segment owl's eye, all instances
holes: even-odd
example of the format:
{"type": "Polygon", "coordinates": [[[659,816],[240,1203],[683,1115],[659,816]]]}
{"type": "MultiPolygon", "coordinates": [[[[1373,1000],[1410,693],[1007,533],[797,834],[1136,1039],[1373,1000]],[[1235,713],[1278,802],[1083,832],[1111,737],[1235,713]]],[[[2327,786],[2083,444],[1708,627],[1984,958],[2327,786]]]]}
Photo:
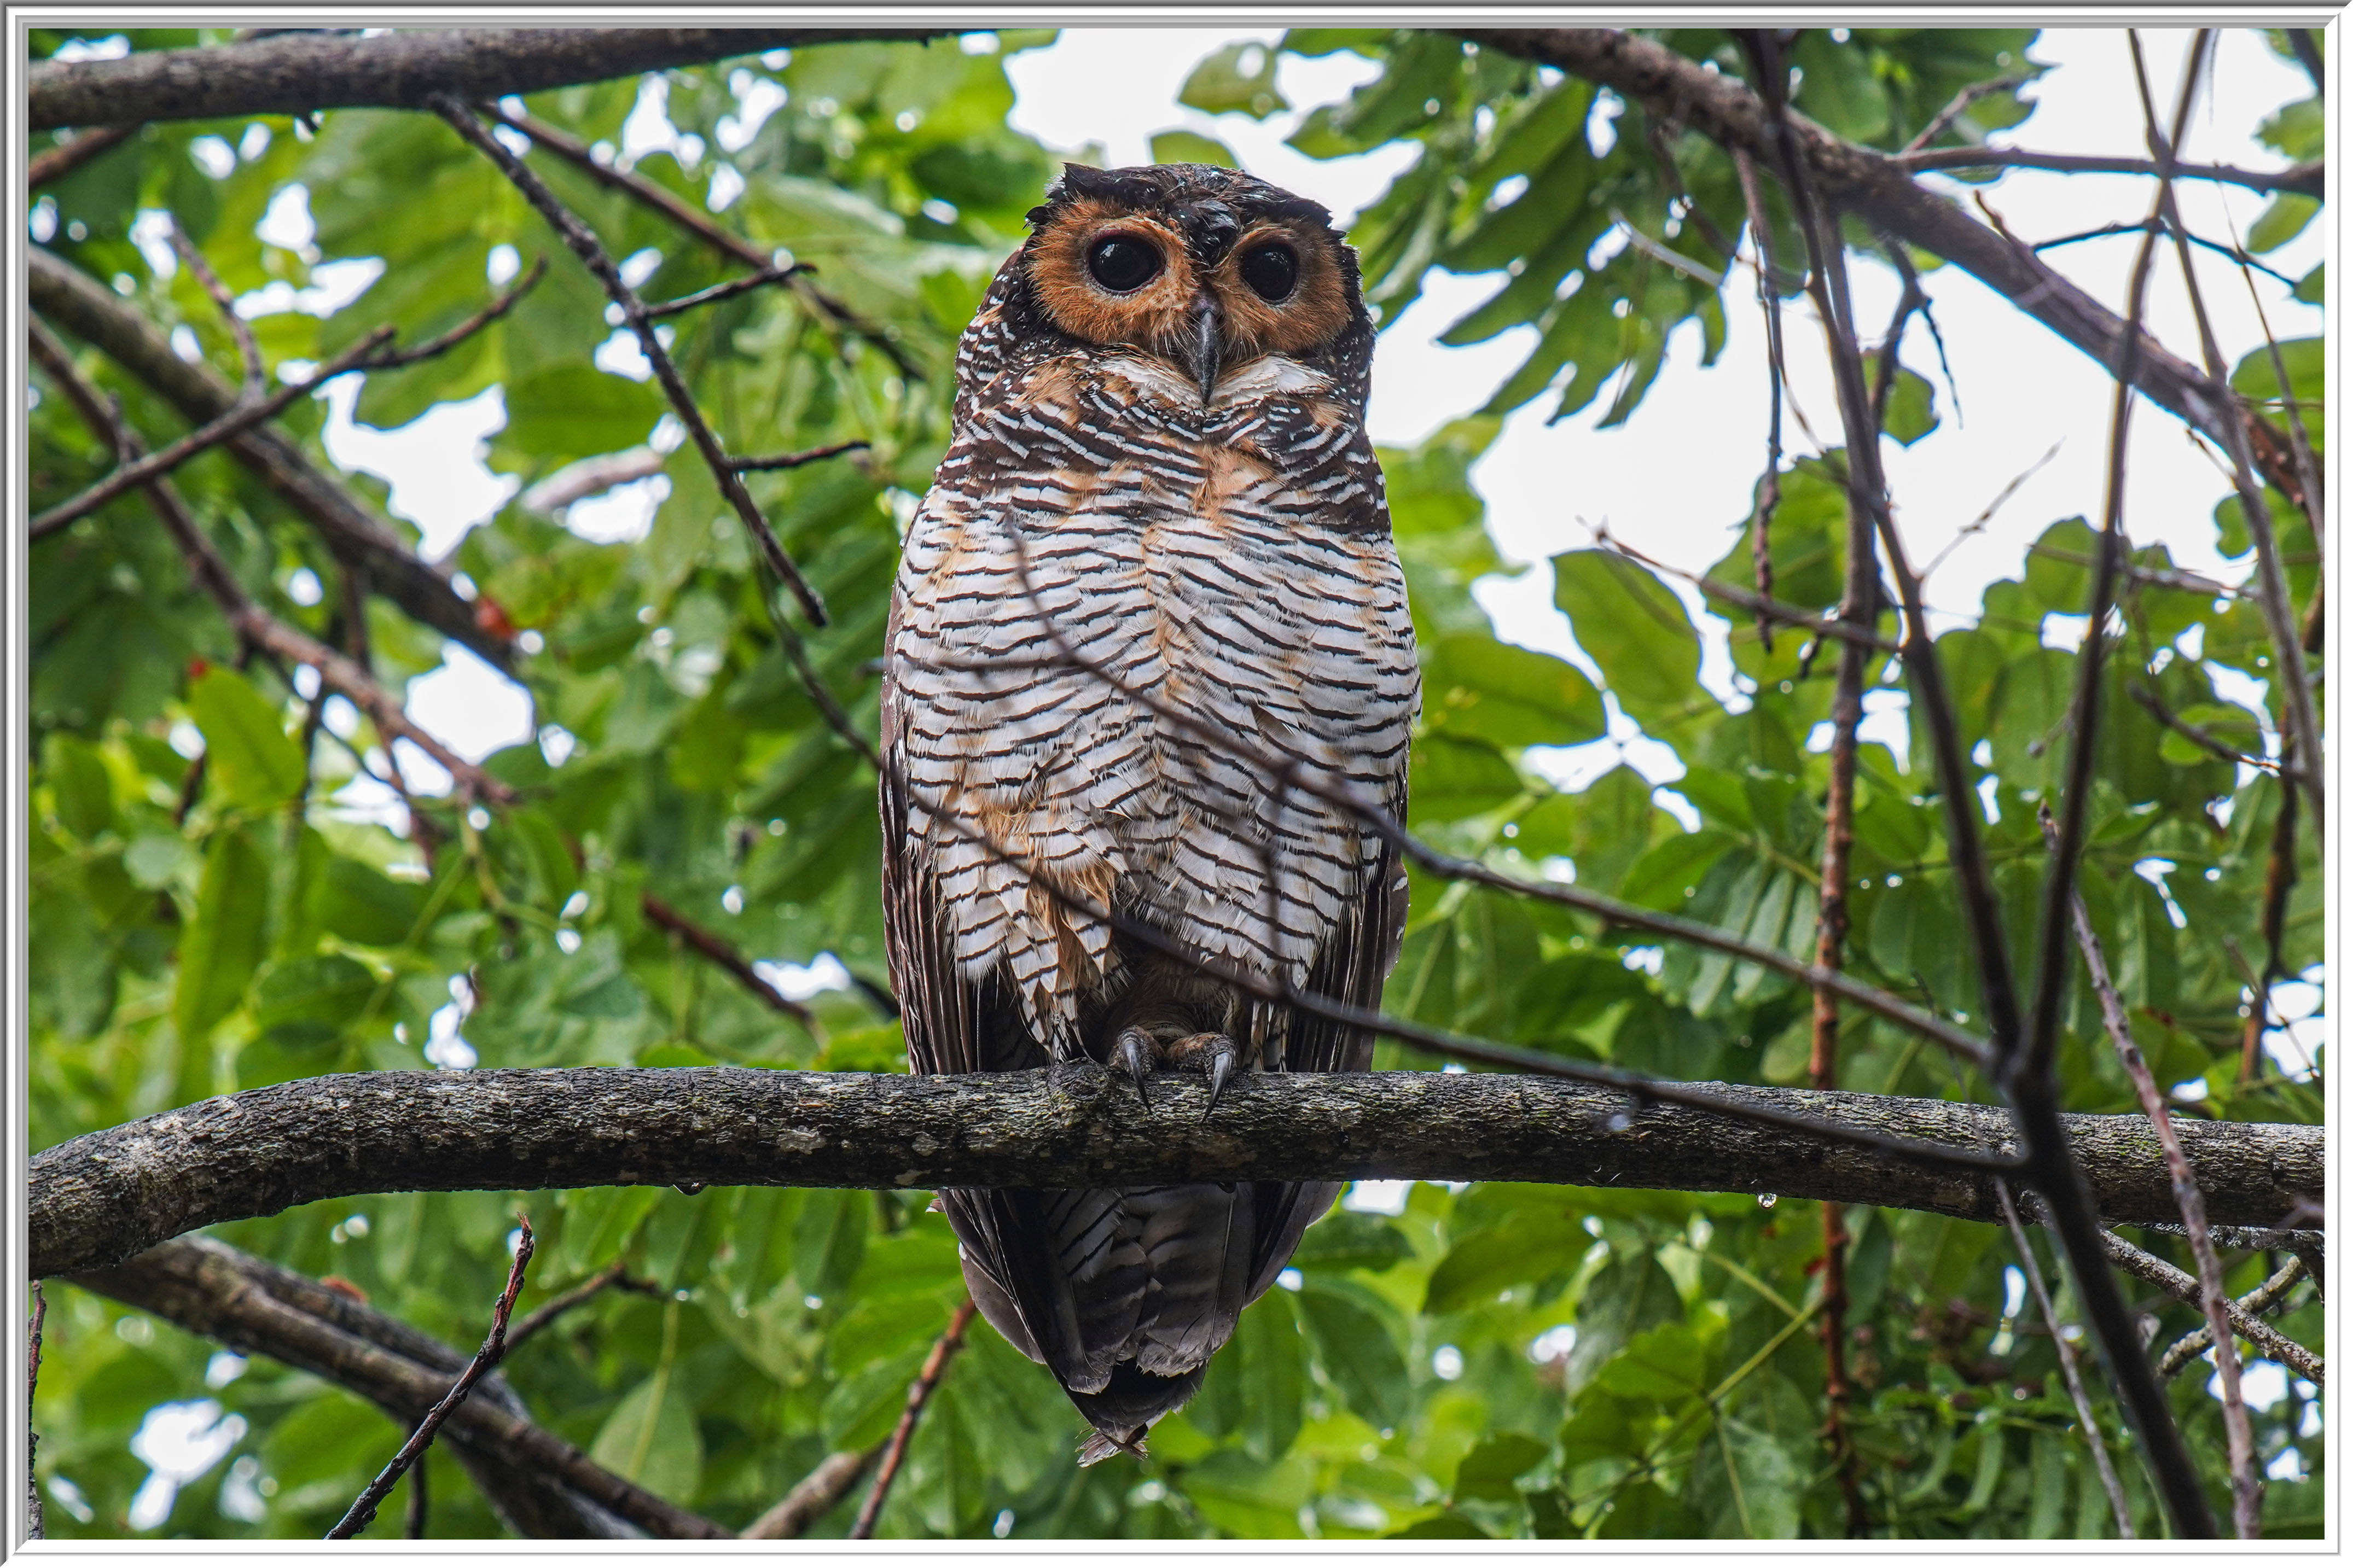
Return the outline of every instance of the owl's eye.
{"type": "Polygon", "coordinates": [[[1164,259],[1159,250],[1148,242],[1128,235],[1112,235],[1098,241],[1088,253],[1088,270],[1094,280],[1105,289],[1118,293],[1131,292],[1152,280],[1163,270],[1164,259]]]}
{"type": "Polygon", "coordinates": [[[1252,248],[1240,258],[1240,270],[1242,279],[1258,296],[1271,303],[1279,303],[1289,298],[1297,285],[1299,264],[1296,253],[1285,244],[1268,244],[1252,248]]]}

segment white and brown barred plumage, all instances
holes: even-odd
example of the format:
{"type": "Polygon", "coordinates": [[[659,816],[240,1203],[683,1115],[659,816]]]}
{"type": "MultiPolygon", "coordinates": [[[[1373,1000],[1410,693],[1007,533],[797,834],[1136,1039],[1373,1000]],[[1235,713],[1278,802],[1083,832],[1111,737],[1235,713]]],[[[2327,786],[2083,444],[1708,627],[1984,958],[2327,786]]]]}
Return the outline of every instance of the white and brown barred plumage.
{"type": "MultiPolygon", "coordinates": [[[[1407,902],[1401,867],[1373,832],[1249,759],[1272,752],[1404,813],[1409,738],[1419,695],[1412,630],[1378,468],[1362,422],[1373,341],[1354,258],[1320,206],[1231,171],[1191,164],[1103,171],[1071,165],[1029,217],[1033,236],[1001,268],[959,347],[954,442],[909,530],[892,610],[882,712],[886,927],[913,1068],[923,1072],[1003,1071],[1090,1057],[1145,1079],[1150,1070],[1362,1070],[1370,1037],[1250,998],[1058,900],[1027,868],[1229,963],[1357,1005],[1374,1005],[1396,955],[1407,902]],[[1243,746],[1217,745],[1152,710],[1139,691],[1243,746]],[[1060,656],[1047,615],[1077,654],[1113,679],[1060,656]]],[[[1198,1390],[1208,1360],[1337,1194],[1335,1184],[1257,1183],[1086,1191],[965,1190],[941,1194],[979,1308],[1010,1342],[1050,1367],[1095,1428],[1082,1461],[1140,1448],[1147,1426],[1198,1390]]]]}

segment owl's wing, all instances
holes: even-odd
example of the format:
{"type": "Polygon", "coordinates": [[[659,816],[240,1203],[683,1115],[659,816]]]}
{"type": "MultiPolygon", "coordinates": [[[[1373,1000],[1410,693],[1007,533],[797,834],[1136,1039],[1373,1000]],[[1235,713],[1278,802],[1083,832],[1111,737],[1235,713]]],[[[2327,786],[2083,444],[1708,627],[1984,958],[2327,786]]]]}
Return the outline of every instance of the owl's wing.
{"type": "MultiPolygon", "coordinates": [[[[886,658],[881,700],[880,741],[885,763],[879,795],[883,845],[882,893],[886,943],[900,1003],[912,1071],[926,1075],[1013,1070],[1048,1066],[1049,1058],[994,971],[978,982],[965,977],[955,961],[954,923],[923,845],[913,836],[903,773],[903,742],[907,714],[893,667],[886,658]]],[[[894,593],[883,646],[895,649],[904,597],[894,593]]]]}

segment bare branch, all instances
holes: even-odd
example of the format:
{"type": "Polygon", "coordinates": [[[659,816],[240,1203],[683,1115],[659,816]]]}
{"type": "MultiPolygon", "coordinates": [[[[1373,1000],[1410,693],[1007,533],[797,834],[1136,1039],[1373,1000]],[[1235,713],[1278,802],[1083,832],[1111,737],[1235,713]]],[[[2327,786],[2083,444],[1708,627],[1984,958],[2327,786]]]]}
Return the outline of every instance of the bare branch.
{"type": "MultiPolygon", "coordinates": [[[[1732,153],[1746,200],[1747,226],[1757,254],[1756,275],[1758,299],[1765,316],[1767,338],[1769,408],[1767,445],[1767,464],[1757,491],[1749,542],[1756,591],[1760,599],[1771,598],[1774,584],[1770,547],[1770,528],[1781,499],[1782,413],[1786,379],[1780,301],[1773,279],[1775,271],[1769,223],[1753,159],[1745,148],[1734,147],[1732,153]]],[[[1767,653],[1772,648],[1769,620],[1759,611],[1759,637],[1767,653]]]]}
{"type": "MultiPolygon", "coordinates": [[[[276,395],[260,395],[267,377],[249,331],[239,337],[247,351],[248,377],[245,395],[216,419],[137,462],[125,464],[92,487],[32,519],[27,536],[35,541],[59,530],[112,500],[261,425],[344,374],[403,367],[443,353],[504,315],[545,273],[543,258],[523,279],[460,327],[407,351],[389,351],[397,329],[382,325],[300,382],[283,385],[276,395]]],[[[194,259],[196,252],[183,240],[184,253],[194,259]]]]}
{"type": "Polygon", "coordinates": [[[29,129],[280,113],[300,116],[341,107],[423,109],[435,92],[483,98],[524,93],[763,52],[839,41],[923,40],[937,33],[905,29],[783,28],[501,28],[427,31],[402,29],[370,38],[351,33],[304,31],[216,47],[137,52],[117,59],[34,63],[26,77],[29,129]]]}
{"type": "Polygon", "coordinates": [[[851,452],[869,449],[871,443],[862,438],[835,443],[799,452],[766,457],[734,459],[732,466],[737,472],[773,471],[792,469],[820,460],[851,452]]]}
{"type": "MultiPolygon", "coordinates": [[[[274,616],[254,604],[173,488],[158,477],[143,481],[156,515],[187,560],[192,579],[215,599],[241,639],[284,659],[318,669],[324,687],[343,694],[370,718],[385,740],[407,739],[444,768],[466,796],[502,805],[514,799],[512,789],[452,751],[408,718],[403,703],[377,683],[359,663],[274,616]]],[[[33,359],[61,386],[96,434],[123,453],[136,453],[138,442],[74,369],[63,348],[37,318],[31,322],[30,344],[33,359]]]]}
{"type": "Polygon", "coordinates": [[[806,265],[797,263],[786,267],[765,266],[754,275],[723,282],[679,299],[649,305],[646,311],[649,320],[659,320],[791,279],[809,270],[806,265]]]}
{"type": "Polygon", "coordinates": [[[740,1533],[744,1540],[797,1540],[815,1522],[839,1506],[881,1452],[882,1444],[862,1451],[838,1451],[830,1454],[781,1500],[740,1533]]]}
{"type": "MultiPolygon", "coordinates": [[[[371,584],[415,620],[465,645],[501,670],[512,670],[515,649],[486,608],[459,597],[445,575],[417,557],[392,528],[342,484],[314,465],[293,438],[263,424],[229,439],[227,448],[314,527],[342,561],[364,565],[371,584]]],[[[32,307],[114,359],[130,374],[155,390],[194,425],[217,419],[236,406],[236,391],[208,368],[182,361],[154,324],[89,275],[37,246],[26,251],[26,276],[32,307]]]]}
{"type": "MultiPolygon", "coordinates": [[[[2306,1380],[2325,1385],[2326,1362],[2308,1349],[2289,1339],[2233,1300],[2226,1302],[2226,1316],[2235,1332],[2252,1342],[2268,1357],[2290,1367],[2306,1380]]],[[[2196,1279],[2109,1231],[2103,1231],[2107,1256],[2120,1268],[2189,1305],[2200,1306],[2201,1289],[2196,1279]]]]}
{"type": "Polygon", "coordinates": [[[172,247],[214,302],[238,346],[245,371],[244,389],[240,401],[251,401],[262,397],[268,378],[261,353],[250,326],[237,311],[236,300],[201,253],[174,223],[168,233],[172,247]]]}
{"type": "Polygon", "coordinates": [[[26,165],[27,192],[60,179],[137,135],[141,127],[134,123],[88,131],[61,139],[32,158],[26,165]]]}
{"type": "Polygon", "coordinates": [[[629,1278],[625,1261],[617,1261],[539,1306],[512,1327],[505,1341],[508,1353],[561,1317],[610,1288],[651,1297],[665,1294],[657,1283],[629,1278]]]}
{"type": "Polygon", "coordinates": [[[628,283],[594,234],[458,100],[444,93],[431,100],[434,110],[509,180],[596,278],[625,318],[670,404],[771,571],[790,589],[813,624],[821,627],[828,623],[825,607],[742,484],[718,438],[703,416],[649,318],[644,303],[628,283]]]}
{"type": "MultiPolygon", "coordinates": [[[[29,1162],[28,1271],[35,1279],[98,1268],[188,1230],[330,1198],[392,1191],[502,1191],[622,1184],[871,1187],[1147,1185],[1165,1181],[1500,1179],[1822,1198],[1992,1219],[1989,1172],[1898,1155],[1852,1138],[1863,1131],[1989,1162],[2008,1157],[2017,1137],[2001,1109],[1951,1101],[1710,1084],[1705,1106],[1630,1097],[1625,1089],[1502,1073],[1240,1074],[1205,1125],[1206,1086],[1167,1082],[1148,1110],[1096,1064],[1074,1064],[1048,1071],[937,1078],[721,1068],[428,1070],[340,1074],[241,1091],[66,1142],[29,1162]]],[[[2268,1225],[2322,1187],[2326,1131],[2318,1126],[2211,1121],[2178,1128],[2217,1224],[2268,1225]]],[[[2061,1123],[2112,1224],[2179,1221],[2165,1163],[2143,1117],[2064,1116],[2061,1123]]]]}
{"type": "MultiPolygon", "coordinates": [[[[1911,178],[1915,163],[1840,140],[1799,115],[1789,120],[1793,139],[1822,197],[1911,246],[1953,262],[2112,371],[2122,363],[2122,320],[2023,246],[1974,220],[1959,205],[1911,178]]],[[[1519,30],[1457,29],[1460,35],[1514,57],[1547,64],[1610,89],[1650,113],[1669,113],[1736,154],[1766,157],[1766,107],[1747,85],[1649,38],[1606,27],[1519,30]]],[[[2133,378],[2146,395],[2221,445],[2226,441],[2224,425],[2241,418],[2265,475],[2293,474],[2288,443],[2270,424],[2241,410],[2213,379],[2152,342],[2144,342],[2133,378]]],[[[2309,165],[2280,176],[2254,176],[2282,189],[2317,185],[2319,167],[2309,165]]],[[[1985,156],[1973,148],[1919,153],[1916,160],[1985,156]]],[[[2155,173],[2140,160],[2120,160],[2137,173],[2155,173]]]]}
{"type": "Polygon", "coordinates": [[[328,1533],[326,1540],[355,1539],[373,1521],[380,1504],[411,1466],[418,1461],[449,1415],[465,1402],[476,1384],[504,1357],[509,1320],[537,1243],[527,1215],[518,1213],[519,1234],[505,1287],[494,1304],[492,1325],[480,1351],[447,1393],[427,1414],[396,1456],[352,1504],[344,1516],[328,1533]]]}
{"type": "MultiPolygon", "coordinates": [[[[1904,153],[1892,161],[1909,172],[1984,168],[2018,168],[2069,173],[2159,176],[2163,172],[2157,159],[2047,153],[2020,150],[1973,147],[1904,153]]],[[[2325,165],[2316,161],[2277,171],[2255,171],[2219,164],[2178,164],[2172,171],[2174,177],[2233,184],[2265,193],[2288,193],[2321,197],[2325,183],[2325,165]]]]}
{"type": "Polygon", "coordinates": [[[2130,1510],[2085,1390],[2073,1344],[2063,1331],[2037,1258],[2005,1184],[1996,1184],[2003,1216],[2054,1348],[2063,1374],[2121,1539],[2136,1539],[2130,1510]]]}
{"type": "Polygon", "coordinates": [[[2161,724],[2179,733],[2220,760],[2244,764],[2270,773],[2278,773],[2281,765],[2265,758],[2253,755],[2228,745],[2204,728],[2176,714],[2145,686],[2135,680],[2127,685],[2128,694],[2161,724]]]}
{"type": "MultiPolygon", "coordinates": [[[[2148,231],[2152,225],[2148,219],[2134,223],[2114,222],[2094,228],[2037,242],[2031,247],[2037,253],[2091,240],[2148,231]]],[[[2244,267],[2262,271],[2277,280],[2293,288],[2298,281],[2252,258],[2239,247],[2182,232],[2176,237],[2182,241],[2230,258],[2244,267]]]]}
{"type": "MultiPolygon", "coordinates": [[[[2232,1303],[2242,1312],[2256,1315],[2268,1311],[2280,1302],[2296,1281],[2306,1276],[2306,1267],[2302,1258],[2292,1254],[2287,1263],[2253,1290],[2232,1303]]],[[[2168,1348],[2157,1364],[2159,1376],[2170,1379],[2218,1342],[2212,1323],[2190,1331],[2168,1348]]]]}
{"type": "Polygon", "coordinates": [[[650,922],[673,934],[740,983],[773,1010],[791,1017],[819,1040],[824,1038],[822,1028],[812,1011],[803,1004],[788,998],[760,975],[734,946],[682,914],[650,891],[641,893],[641,910],[650,922]]]}
{"type": "MultiPolygon", "coordinates": [[[[406,1426],[430,1409],[470,1360],[465,1353],[322,1282],[208,1238],[185,1237],[160,1245],[116,1267],[78,1276],[72,1282],[245,1352],[262,1354],[353,1392],[406,1426]]],[[[611,1473],[532,1420],[529,1410],[495,1371],[445,1423],[441,1436],[496,1510],[522,1534],[537,1537],[626,1537],[635,1528],[660,1539],[724,1539],[728,1531],[611,1473]]]]}
{"type": "Polygon", "coordinates": [[[885,1448],[879,1470],[848,1538],[855,1540],[871,1539],[878,1518],[902,1465],[917,1423],[953,1357],[962,1346],[965,1334],[976,1308],[969,1297],[955,1309],[945,1331],[934,1345],[908,1393],[905,1406],[885,1448]]]}
{"type": "Polygon", "coordinates": [[[1902,646],[1863,626],[1820,616],[1716,579],[1679,568],[1648,556],[1606,531],[1597,531],[1599,542],[1652,571],[1690,582],[1706,596],[1751,611],[1763,622],[1774,622],[1807,629],[1820,637],[1852,643],[1889,655],[1900,654],[1902,646]]]}
{"type": "Polygon", "coordinates": [[[1902,151],[1900,156],[1909,156],[1927,149],[1971,107],[1982,99],[2014,89],[2035,79],[2030,76],[2017,75],[1968,84],[1959,90],[1950,101],[1935,115],[1902,151]]]}
{"type": "MultiPolygon", "coordinates": [[[[587,143],[551,124],[492,103],[477,103],[476,111],[525,135],[534,146],[543,146],[587,177],[634,200],[683,229],[705,246],[764,274],[775,270],[775,256],[724,228],[668,190],[633,172],[596,160],[587,143]]],[[[829,331],[857,335],[885,354],[902,376],[918,382],[925,377],[922,367],[886,330],[867,321],[816,285],[807,275],[814,269],[804,266],[787,269],[784,281],[829,331]]]]}

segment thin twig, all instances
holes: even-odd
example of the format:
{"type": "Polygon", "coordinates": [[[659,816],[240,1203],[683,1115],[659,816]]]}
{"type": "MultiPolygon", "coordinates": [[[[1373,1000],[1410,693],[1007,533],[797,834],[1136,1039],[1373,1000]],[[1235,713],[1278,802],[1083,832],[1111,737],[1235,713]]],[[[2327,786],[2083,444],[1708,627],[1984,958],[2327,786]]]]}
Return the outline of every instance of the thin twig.
{"type": "MultiPolygon", "coordinates": [[[[2292,1254],[2287,1263],[2249,1294],[2237,1298],[2233,1304],[2242,1313],[2259,1314],[2271,1310],[2307,1272],[2303,1258],[2292,1254]]],[[[2157,1363],[2159,1376],[2169,1379],[2177,1375],[2189,1363],[2203,1354],[2217,1342],[2214,1327],[2211,1323],[2189,1332],[2168,1348],[2157,1363]]]]}
{"type": "Polygon", "coordinates": [[[213,301],[238,346],[245,374],[239,402],[252,402],[266,395],[267,372],[259,344],[248,322],[237,312],[236,296],[227,289],[197,247],[174,223],[167,235],[172,247],[213,301]]]}
{"type": "MultiPolygon", "coordinates": [[[[2326,1360],[2242,1309],[2236,1300],[2227,1300],[2226,1316],[2234,1332],[2255,1345],[2268,1358],[2290,1367],[2307,1381],[2325,1385],[2326,1360]]],[[[2197,1279],[2112,1233],[2103,1229],[2104,1246],[2110,1259],[2122,1268],[2188,1305],[2201,1306],[2201,1289],[2197,1279]]]]}
{"type": "Polygon", "coordinates": [[[503,1358],[509,1319],[536,1244],[528,1215],[517,1213],[520,1232],[505,1287],[494,1305],[492,1326],[480,1350],[444,1397],[430,1409],[395,1458],[354,1501],[342,1521],[329,1531],[326,1540],[353,1539],[374,1521],[377,1508],[409,1467],[420,1458],[451,1412],[468,1397],[477,1382],[503,1358]]]}
{"type": "MultiPolygon", "coordinates": [[[[2136,222],[2114,222],[2091,229],[2036,242],[2031,247],[2038,253],[2091,240],[2147,231],[2153,226],[2149,219],[2136,222]]],[[[2175,237],[2179,240],[2230,258],[2242,265],[2258,270],[2292,288],[2299,281],[2282,273],[2253,258],[2238,247],[2192,234],[2181,233],[2175,237]]]]}
{"type": "MultiPolygon", "coordinates": [[[[2298,879],[2296,840],[2299,794],[2284,780],[2269,847],[2261,930],[2266,944],[2266,961],[2251,1001],[2242,1045],[2241,1083],[2251,1083],[2259,1076],[2262,1059],[2261,1043],[2270,1005],[2270,985],[2285,973],[2283,952],[2288,900],[2298,879]]],[[[2291,737],[2282,742],[2283,763],[2294,743],[2291,737]]]]}
{"type": "Polygon", "coordinates": [[[1811,631],[1820,637],[1847,641],[1891,656],[1901,652],[1900,645],[1867,628],[1815,614],[1735,585],[1656,560],[1630,545],[1604,528],[1595,531],[1598,543],[1652,571],[1690,582],[1707,596],[1750,611],[1763,621],[1776,622],[1811,631]]]}
{"type": "Polygon", "coordinates": [[[388,351],[397,331],[391,324],[378,327],[301,382],[287,384],[275,394],[255,399],[243,398],[221,416],[137,462],[124,464],[89,489],[32,519],[27,538],[38,541],[126,493],[174,470],[195,458],[270,419],[344,374],[400,368],[443,353],[507,313],[544,273],[544,258],[527,277],[460,327],[409,350],[388,351]]]}
{"type": "Polygon", "coordinates": [[[1924,151],[1976,103],[1984,98],[2012,90],[2031,81],[2034,78],[2025,75],[2014,75],[1968,84],[1901,150],[1899,156],[1908,156],[1924,151]]]}
{"type": "MultiPolygon", "coordinates": [[[[1779,296],[1772,281],[1775,268],[1771,248],[1770,226],[1754,163],[1745,150],[1736,148],[1731,152],[1746,201],[1748,228],[1757,251],[1757,282],[1759,303],[1765,316],[1768,353],[1769,412],[1767,441],[1767,463],[1757,494],[1749,541],[1757,594],[1760,599],[1770,600],[1774,586],[1770,545],[1771,524],[1781,499],[1782,415],[1786,373],[1779,296]]],[[[1758,629],[1763,648],[1771,653],[1770,622],[1759,612],[1758,629]]]]}
{"type": "MultiPolygon", "coordinates": [[[[2052,171],[2155,176],[2161,173],[2157,160],[2128,157],[2044,153],[2021,150],[1971,147],[1903,153],[1892,160],[1908,172],[2000,167],[2052,171]]],[[[2235,184],[2263,192],[2286,192],[2320,196],[2325,166],[2316,161],[2275,172],[2262,172],[2219,164],[2178,164],[2172,169],[2173,177],[2235,184]]]]}
{"type": "Polygon", "coordinates": [[[823,602],[807,582],[741,481],[649,318],[644,302],[622,277],[599,240],[517,156],[497,140],[459,100],[443,92],[431,100],[434,110],[500,171],[543,216],[597,280],[626,320],[678,417],[684,425],[723,495],[739,516],[770,569],[793,594],[812,623],[820,627],[829,624],[823,602]]]}
{"type": "Polygon", "coordinates": [[[47,1305],[40,1280],[35,1279],[31,1286],[34,1310],[28,1328],[27,1369],[27,1405],[28,1436],[26,1482],[28,1490],[27,1540],[39,1540],[45,1537],[44,1512],[37,1478],[37,1458],[39,1433],[32,1425],[41,1357],[47,1305]]]}
{"type": "Polygon", "coordinates": [[[2085,1390],[2074,1350],[2062,1326],[2037,1257],[2018,1215],[2007,1184],[1997,1179],[1995,1188],[2002,1214],[2050,1336],[2097,1473],[2111,1507],[2120,1539],[2136,1539],[2130,1510],[2085,1390]]]}
{"type": "Polygon", "coordinates": [[[861,1451],[844,1450],[831,1453],[777,1502],[741,1532],[742,1540],[798,1540],[811,1525],[839,1504],[881,1453],[884,1445],[880,1443],[861,1451]]]}
{"type": "MultiPolygon", "coordinates": [[[[444,767],[466,795],[502,805],[515,798],[512,788],[457,754],[407,717],[404,706],[353,660],[269,614],[252,601],[168,481],[154,478],[144,484],[155,514],[185,556],[193,579],[216,601],[241,639],[289,661],[318,669],[323,684],[347,698],[368,715],[386,741],[406,738],[444,767]]],[[[136,439],[79,375],[61,344],[36,317],[30,323],[29,342],[33,360],[64,389],[85,420],[95,420],[92,432],[120,450],[136,450],[136,439]]]]}
{"type": "Polygon", "coordinates": [[[546,1301],[515,1323],[505,1341],[508,1353],[565,1314],[609,1289],[658,1297],[665,1293],[658,1283],[629,1278],[625,1260],[617,1260],[604,1269],[546,1301]]]}
{"type": "Polygon", "coordinates": [[[63,177],[138,134],[143,127],[136,123],[86,129],[58,141],[27,161],[26,184],[28,192],[63,177]]]}
{"type": "Polygon", "coordinates": [[[811,1008],[786,996],[763,977],[734,946],[686,916],[649,891],[641,894],[640,908],[649,921],[673,934],[740,983],[773,1010],[792,1017],[822,1043],[825,1034],[811,1008]]]}
{"type": "MultiPolygon", "coordinates": [[[[616,190],[664,216],[707,246],[763,272],[774,267],[773,257],[750,242],[724,229],[662,187],[629,171],[597,162],[590,147],[575,136],[524,113],[511,112],[499,103],[478,104],[479,111],[529,138],[607,188],[616,190]]],[[[890,359],[902,375],[913,382],[925,379],[922,366],[883,329],[870,322],[811,282],[804,267],[787,280],[793,290],[830,331],[849,332],[867,342],[890,359]]]]}
{"type": "Polygon", "coordinates": [[[744,458],[732,460],[731,466],[738,473],[792,469],[820,460],[855,451],[870,449],[871,442],[862,438],[843,441],[802,451],[761,458],[744,458]]]}
{"type": "Polygon", "coordinates": [[[2202,727],[2178,715],[2143,684],[2137,681],[2127,683],[2127,693],[2161,724],[2179,733],[2218,759],[2274,773],[2280,771],[2281,763],[2232,748],[2202,727]]]}
{"type": "Polygon", "coordinates": [[[849,1534],[851,1540],[871,1540],[878,1517],[903,1460],[916,1425],[953,1357],[962,1346],[965,1334],[976,1308],[968,1298],[956,1308],[944,1332],[934,1344],[908,1392],[905,1406],[883,1452],[881,1463],[849,1534]]]}
{"type": "Polygon", "coordinates": [[[751,276],[723,282],[679,299],[648,305],[646,312],[649,320],[659,320],[793,279],[810,269],[804,264],[796,263],[786,267],[768,266],[751,276]]]}

